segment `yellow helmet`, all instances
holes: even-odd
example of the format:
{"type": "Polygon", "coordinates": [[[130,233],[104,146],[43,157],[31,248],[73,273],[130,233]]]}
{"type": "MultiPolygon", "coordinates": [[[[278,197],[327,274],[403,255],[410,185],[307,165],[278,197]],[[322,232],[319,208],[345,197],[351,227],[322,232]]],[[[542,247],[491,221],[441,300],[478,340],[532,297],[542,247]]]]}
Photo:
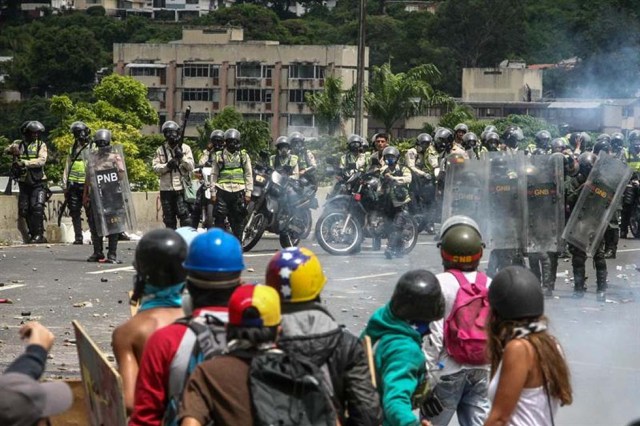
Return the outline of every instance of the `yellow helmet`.
{"type": "Polygon", "coordinates": [[[228,307],[229,311],[229,319],[228,323],[233,326],[244,327],[273,327],[279,325],[281,321],[280,301],[277,292],[267,286],[246,284],[235,289],[230,298],[228,307]]]}
{"type": "Polygon", "coordinates": [[[266,284],[271,287],[277,290],[281,297],[282,303],[297,303],[311,301],[318,297],[322,290],[327,280],[317,256],[309,249],[298,247],[290,247],[280,251],[274,255],[267,266],[266,279],[266,284]]]}

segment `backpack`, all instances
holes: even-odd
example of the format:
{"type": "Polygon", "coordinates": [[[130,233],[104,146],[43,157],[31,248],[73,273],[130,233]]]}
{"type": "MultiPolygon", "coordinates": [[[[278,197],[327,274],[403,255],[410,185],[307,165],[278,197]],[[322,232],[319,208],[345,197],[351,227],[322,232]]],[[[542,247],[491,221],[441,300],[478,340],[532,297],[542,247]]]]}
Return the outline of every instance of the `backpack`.
{"type": "Polygon", "coordinates": [[[169,381],[168,400],[162,424],[166,426],[178,426],[178,413],[183,391],[187,380],[198,364],[221,354],[226,346],[226,332],[224,322],[212,314],[194,317],[187,317],[176,320],[175,323],[187,326],[193,333],[186,332],[171,364],[169,381]],[[184,351],[188,349],[188,345],[193,345],[186,365],[182,364],[187,357],[183,357],[184,351]]]}
{"type": "Polygon", "coordinates": [[[450,314],[444,322],[444,341],[447,352],[454,360],[461,364],[482,365],[487,363],[485,352],[487,341],[485,324],[490,311],[486,284],[488,276],[478,271],[475,283],[470,283],[462,272],[458,270],[448,270],[454,276],[460,285],[450,314]]]}
{"type": "Polygon", "coordinates": [[[285,426],[289,425],[312,426],[332,426],[336,425],[337,416],[332,401],[330,392],[319,368],[303,357],[299,357],[291,353],[286,353],[276,349],[272,349],[258,354],[252,358],[249,374],[250,389],[254,415],[254,424],[258,426],[267,426],[274,425],[285,426]]]}

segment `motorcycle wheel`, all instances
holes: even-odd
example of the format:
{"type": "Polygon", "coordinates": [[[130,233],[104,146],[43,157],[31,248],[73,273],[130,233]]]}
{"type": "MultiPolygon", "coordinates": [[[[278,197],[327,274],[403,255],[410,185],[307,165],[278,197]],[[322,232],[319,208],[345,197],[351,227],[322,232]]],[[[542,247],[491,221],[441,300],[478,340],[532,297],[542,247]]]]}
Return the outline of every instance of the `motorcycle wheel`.
{"type": "Polygon", "coordinates": [[[404,212],[404,225],[402,231],[402,241],[403,245],[402,252],[403,254],[407,254],[411,252],[417,244],[418,236],[418,226],[416,222],[412,216],[404,212]]]}
{"type": "Polygon", "coordinates": [[[360,223],[352,216],[348,217],[348,212],[342,211],[333,211],[322,215],[316,225],[315,233],[318,243],[324,250],[333,255],[348,255],[359,250],[361,244],[363,239],[363,232],[360,223]]]}
{"type": "Polygon", "coordinates": [[[209,229],[213,227],[214,225],[214,221],[213,212],[214,208],[213,203],[208,203],[205,208],[204,215],[203,225],[205,229],[209,229]]]}
{"type": "Polygon", "coordinates": [[[296,246],[300,243],[300,238],[298,238],[293,234],[295,233],[286,232],[282,232],[279,236],[279,241],[282,248],[286,248],[296,246]]]}
{"type": "Polygon", "coordinates": [[[636,206],[633,211],[630,220],[629,224],[631,232],[635,238],[640,238],[640,207],[636,206]]]}
{"type": "Polygon", "coordinates": [[[266,217],[262,211],[255,211],[250,214],[244,227],[242,237],[242,243],[243,251],[246,252],[252,249],[258,242],[261,238],[266,228],[266,217]]]}
{"type": "Polygon", "coordinates": [[[300,214],[304,223],[304,231],[300,234],[300,239],[307,239],[309,236],[311,232],[312,226],[312,217],[310,209],[305,209],[300,212],[300,214]]]}

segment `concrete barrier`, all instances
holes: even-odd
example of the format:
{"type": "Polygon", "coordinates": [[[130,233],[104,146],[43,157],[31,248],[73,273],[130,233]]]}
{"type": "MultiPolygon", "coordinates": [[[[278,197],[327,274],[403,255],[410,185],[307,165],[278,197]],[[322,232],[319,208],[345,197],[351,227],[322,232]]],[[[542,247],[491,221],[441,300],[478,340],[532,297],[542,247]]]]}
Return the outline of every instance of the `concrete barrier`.
{"type": "MultiPolygon", "coordinates": [[[[148,230],[163,227],[159,192],[133,192],[133,201],[137,222],[137,228],[133,232],[142,233],[148,230]]],[[[74,238],[70,215],[67,208],[63,216],[60,227],[56,226],[58,215],[64,201],[64,194],[54,194],[45,206],[45,227],[47,239],[51,242],[72,242],[74,238]]],[[[17,195],[8,196],[0,195],[0,242],[22,242],[21,237],[17,228],[18,210],[18,205],[17,195]]],[[[83,229],[88,230],[88,224],[83,212],[83,229]]]]}

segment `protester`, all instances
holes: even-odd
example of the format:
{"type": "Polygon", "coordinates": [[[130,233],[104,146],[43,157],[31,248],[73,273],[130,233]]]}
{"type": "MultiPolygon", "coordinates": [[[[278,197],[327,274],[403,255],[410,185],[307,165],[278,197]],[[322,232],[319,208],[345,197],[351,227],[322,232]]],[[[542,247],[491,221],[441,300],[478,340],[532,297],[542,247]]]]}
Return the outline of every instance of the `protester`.
{"type": "Polygon", "coordinates": [[[430,332],[429,324],[442,318],[444,310],[444,301],[438,280],[434,274],[425,270],[412,270],[402,275],[399,280],[389,303],[377,310],[370,319],[362,335],[370,337],[375,349],[375,365],[379,379],[378,390],[381,396],[384,413],[384,425],[395,426],[429,425],[428,420],[419,420],[412,412],[422,403],[413,399],[414,394],[420,394],[426,383],[426,358],[421,348],[424,336],[430,332]]]}
{"type": "Polygon", "coordinates": [[[135,385],[145,344],[151,335],[158,329],[169,325],[184,315],[182,308],[182,294],[185,284],[186,273],[182,265],[187,253],[187,242],[177,233],[169,228],[150,231],[143,236],[136,248],[134,264],[136,271],[133,294],[130,301],[134,304],[141,303],[135,316],[115,329],[112,336],[112,346],[123,383],[125,405],[129,413],[133,411],[135,385]]]}
{"type": "Polygon", "coordinates": [[[54,382],[42,383],[38,381],[43,374],[48,354],[54,342],[54,335],[45,327],[37,322],[28,322],[20,328],[19,332],[22,339],[26,341],[27,345],[25,352],[21,355],[8,367],[0,378],[0,425],[5,426],[30,426],[42,424],[49,424],[48,417],[62,413],[71,407],[73,400],[71,390],[67,384],[62,382],[54,382]]]}
{"type": "MultiPolygon", "coordinates": [[[[240,273],[245,268],[240,242],[232,235],[220,229],[216,228],[195,237],[190,245],[186,260],[183,265],[187,273],[186,286],[188,293],[183,296],[183,308],[187,317],[185,321],[178,321],[153,333],[147,342],[143,354],[135,390],[134,410],[129,423],[132,426],[174,424],[179,402],[186,379],[194,366],[190,364],[192,355],[196,349],[201,349],[199,342],[200,334],[195,331],[199,325],[204,325],[211,338],[206,341],[216,348],[224,348],[226,344],[224,326],[228,318],[227,304],[234,289],[240,285],[240,273]]],[[[193,363],[203,361],[196,358],[193,363]]]]}
{"type": "Polygon", "coordinates": [[[364,349],[358,338],[338,325],[332,315],[320,302],[320,296],[327,280],[322,270],[322,266],[314,253],[306,248],[293,247],[279,251],[273,256],[267,267],[265,284],[278,290],[282,304],[282,335],[277,345],[284,350],[307,358],[315,365],[326,371],[330,377],[334,404],[342,425],[378,425],[382,423],[382,415],[378,395],[371,381],[371,374],[364,349]],[[346,419],[343,414],[349,415],[346,419]]]}
{"type": "Polygon", "coordinates": [[[572,403],[572,390],[570,382],[570,373],[557,340],[547,332],[547,320],[544,316],[544,299],[540,283],[532,272],[518,265],[505,268],[496,275],[489,290],[489,298],[491,313],[487,326],[489,340],[488,351],[491,367],[491,382],[489,388],[489,395],[493,402],[491,410],[485,426],[505,425],[522,426],[544,426],[553,425],[558,405],[567,405],[572,403]]]}
{"type": "Polygon", "coordinates": [[[428,417],[434,426],[448,425],[455,413],[461,426],[481,426],[489,413],[488,386],[488,374],[489,366],[485,356],[487,338],[484,329],[484,320],[488,314],[487,288],[492,280],[477,269],[483,254],[484,243],[478,225],[471,219],[465,216],[451,216],[441,227],[439,246],[445,272],[437,275],[445,301],[444,319],[431,323],[431,333],[425,346],[430,368],[439,370],[439,381],[426,406],[443,405],[443,410],[440,414],[428,417]],[[463,337],[472,337],[472,340],[465,341],[463,337]],[[473,321],[465,321],[465,318],[473,318],[473,321]]]}
{"type": "Polygon", "coordinates": [[[235,290],[229,301],[229,321],[227,325],[227,339],[229,343],[225,353],[199,365],[186,384],[181,406],[180,417],[182,426],[196,426],[213,424],[220,425],[255,425],[250,382],[250,370],[253,357],[262,352],[274,349],[280,327],[280,303],[278,293],[272,288],[262,285],[243,285],[235,290]]]}

